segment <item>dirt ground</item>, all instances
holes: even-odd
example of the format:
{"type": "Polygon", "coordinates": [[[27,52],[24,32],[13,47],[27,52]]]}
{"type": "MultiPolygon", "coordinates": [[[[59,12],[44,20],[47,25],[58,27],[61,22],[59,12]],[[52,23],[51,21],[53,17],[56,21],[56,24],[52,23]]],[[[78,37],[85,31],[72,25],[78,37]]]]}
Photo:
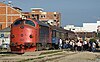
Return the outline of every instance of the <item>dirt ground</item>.
{"type": "Polygon", "coordinates": [[[45,51],[41,51],[31,52],[27,52],[24,54],[20,55],[14,54],[9,53],[11,52],[1,52],[0,55],[0,62],[100,62],[100,51],[96,52],[83,51],[79,52],[77,51],[75,52],[63,50],[49,50],[45,51]]]}
{"type": "Polygon", "coordinates": [[[48,62],[100,62],[100,52],[94,52],[96,53],[90,52],[86,52],[88,51],[84,52],[77,52],[77,54],[70,55],[66,55],[66,56],[61,58],[49,61],[45,61],[48,62]]]}

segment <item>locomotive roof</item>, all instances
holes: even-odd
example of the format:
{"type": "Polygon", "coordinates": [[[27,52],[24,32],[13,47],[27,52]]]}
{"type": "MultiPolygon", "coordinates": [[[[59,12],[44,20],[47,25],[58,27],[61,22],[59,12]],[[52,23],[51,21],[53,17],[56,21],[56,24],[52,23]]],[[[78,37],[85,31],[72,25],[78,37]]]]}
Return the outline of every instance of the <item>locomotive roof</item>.
{"type": "MultiPolygon", "coordinates": [[[[41,21],[33,19],[33,20],[39,24],[39,25],[49,27],[49,25],[45,23],[44,23],[41,21]]],[[[20,18],[15,21],[22,19],[20,18]]],[[[26,20],[28,20],[27,18],[26,20]]]]}
{"type": "Polygon", "coordinates": [[[61,27],[51,26],[52,29],[60,32],[66,32],[66,30],[61,27]]]}
{"type": "Polygon", "coordinates": [[[46,26],[49,27],[49,25],[45,23],[44,23],[41,21],[37,20],[37,23],[42,26],[46,26]]]}

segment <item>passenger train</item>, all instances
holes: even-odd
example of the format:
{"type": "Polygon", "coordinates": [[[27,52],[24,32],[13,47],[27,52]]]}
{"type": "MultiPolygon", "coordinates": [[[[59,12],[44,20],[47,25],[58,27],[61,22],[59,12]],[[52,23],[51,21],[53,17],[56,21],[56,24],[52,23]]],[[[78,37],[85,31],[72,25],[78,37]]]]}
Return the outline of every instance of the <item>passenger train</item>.
{"type": "Polygon", "coordinates": [[[62,38],[60,39],[65,40],[68,36],[68,31],[67,31],[64,29],[60,27],[52,26],[49,25],[37,20],[31,19],[24,19],[20,18],[16,20],[15,21],[11,26],[11,33],[10,37],[11,41],[10,39],[10,44],[11,52],[14,53],[24,53],[28,51],[29,52],[30,52],[38,50],[49,49],[58,49],[59,43],[59,39],[62,38]]]}

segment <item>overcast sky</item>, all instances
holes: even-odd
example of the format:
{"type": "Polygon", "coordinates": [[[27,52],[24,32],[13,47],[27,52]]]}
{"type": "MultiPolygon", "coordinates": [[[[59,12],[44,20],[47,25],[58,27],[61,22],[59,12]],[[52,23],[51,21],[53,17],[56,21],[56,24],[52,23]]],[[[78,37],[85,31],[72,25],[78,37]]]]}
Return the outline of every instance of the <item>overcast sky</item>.
{"type": "MultiPolygon", "coordinates": [[[[29,8],[42,8],[45,10],[43,11],[51,12],[55,12],[53,11],[60,12],[62,16],[61,17],[61,22],[63,27],[68,24],[73,24],[77,26],[82,26],[82,23],[88,22],[92,23],[93,22],[97,23],[96,22],[98,18],[99,20],[100,16],[100,0],[12,0],[13,7],[14,6],[18,6],[16,7],[22,8],[22,10],[27,12],[32,10],[29,8]]],[[[2,1],[4,0],[0,0],[1,1],[2,1]]]]}

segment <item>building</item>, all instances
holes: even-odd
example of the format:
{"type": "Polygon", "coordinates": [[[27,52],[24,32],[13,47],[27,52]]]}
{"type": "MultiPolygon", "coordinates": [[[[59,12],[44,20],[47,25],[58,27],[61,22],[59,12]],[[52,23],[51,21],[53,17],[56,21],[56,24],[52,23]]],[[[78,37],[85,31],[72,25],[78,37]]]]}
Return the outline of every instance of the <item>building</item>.
{"type": "Polygon", "coordinates": [[[97,21],[97,23],[83,23],[83,27],[76,27],[73,25],[66,25],[66,27],[64,27],[64,29],[69,30],[76,32],[97,32],[98,26],[100,25],[100,21],[97,21]]]}
{"type": "Polygon", "coordinates": [[[61,14],[58,12],[44,12],[42,8],[31,8],[32,11],[30,12],[22,12],[22,15],[28,18],[32,18],[43,22],[48,23],[51,25],[56,26],[61,26],[61,14]]]}
{"type": "Polygon", "coordinates": [[[96,32],[75,32],[76,35],[78,39],[83,39],[83,40],[92,38],[96,38],[96,32]]]}
{"type": "Polygon", "coordinates": [[[18,8],[13,7],[15,8],[12,7],[8,4],[3,4],[5,3],[0,2],[0,29],[3,29],[11,25],[11,23],[14,23],[12,22],[21,16],[21,13],[19,9],[18,11],[18,8]]]}
{"type": "Polygon", "coordinates": [[[76,27],[73,25],[66,25],[66,27],[64,27],[64,29],[69,30],[75,32],[83,32],[86,31],[82,28],[84,27],[76,27]]]}
{"type": "Polygon", "coordinates": [[[99,31],[100,21],[97,21],[97,23],[83,23],[83,27],[76,27],[73,25],[66,25],[66,27],[64,27],[64,29],[74,31],[78,38],[82,38],[83,39],[87,38],[87,39],[96,37],[97,35],[98,29],[99,31]]]}
{"type": "Polygon", "coordinates": [[[88,32],[94,32],[92,31],[97,32],[98,26],[100,25],[100,21],[97,21],[97,23],[83,23],[83,27],[85,31],[86,30],[88,32]]]}

